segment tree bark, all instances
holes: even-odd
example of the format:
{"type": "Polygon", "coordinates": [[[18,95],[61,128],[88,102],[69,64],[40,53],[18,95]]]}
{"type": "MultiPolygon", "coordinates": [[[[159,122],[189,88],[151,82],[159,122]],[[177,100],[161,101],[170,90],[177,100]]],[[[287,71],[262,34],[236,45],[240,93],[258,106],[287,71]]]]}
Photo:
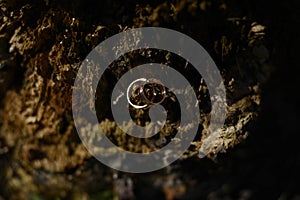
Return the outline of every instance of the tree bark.
{"type": "MultiPolygon", "coordinates": [[[[214,165],[205,159],[199,165],[199,152],[209,123],[206,121],[209,115],[207,111],[203,117],[202,132],[179,162],[150,176],[145,175],[137,177],[120,173],[121,178],[113,179],[114,171],[102,165],[89,154],[81,142],[74,127],[72,115],[72,90],[77,71],[84,58],[98,43],[111,36],[129,28],[151,26],[160,26],[174,29],[187,34],[204,46],[219,67],[226,87],[228,109],[224,129],[220,130],[217,146],[211,149],[208,157],[216,161],[219,153],[225,153],[246,139],[255,125],[259,115],[262,90],[269,77],[271,70],[268,62],[269,52],[266,40],[266,27],[241,13],[237,13],[237,19],[230,14],[236,11],[233,5],[209,1],[161,1],[149,3],[143,2],[136,4],[130,1],[79,1],[75,2],[61,1],[38,1],[32,0],[25,3],[17,0],[11,1],[1,1],[0,30],[0,88],[1,92],[0,129],[0,193],[5,198],[18,199],[39,197],[80,199],[85,198],[109,198],[115,195],[122,199],[123,194],[119,192],[123,181],[134,180],[134,187],[141,189],[134,195],[139,196],[140,191],[145,190],[152,195],[162,195],[171,200],[187,193],[187,184],[174,183],[177,178],[186,174],[186,167],[193,169],[190,163],[198,164],[200,169],[205,171],[214,165]],[[164,183],[172,179],[172,187],[164,183]],[[151,186],[155,178],[158,186],[151,186]]],[[[109,80],[105,80],[104,84],[109,85],[109,80]]],[[[205,88],[200,91],[206,94],[205,88]]],[[[201,189],[203,195],[208,194],[201,189]]]]}

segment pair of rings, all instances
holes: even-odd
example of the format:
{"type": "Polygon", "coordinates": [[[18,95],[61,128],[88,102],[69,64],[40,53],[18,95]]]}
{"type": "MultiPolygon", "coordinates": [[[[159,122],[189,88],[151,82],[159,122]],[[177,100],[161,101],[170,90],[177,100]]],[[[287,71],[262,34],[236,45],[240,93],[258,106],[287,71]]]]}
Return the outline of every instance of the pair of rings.
{"type": "Polygon", "coordinates": [[[152,79],[140,78],[135,80],[128,86],[127,91],[127,100],[130,105],[136,109],[147,108],[152,105],[161,103],[165,100],[166,96],[166,89],[160,81],[156,79],[152,79]]]}

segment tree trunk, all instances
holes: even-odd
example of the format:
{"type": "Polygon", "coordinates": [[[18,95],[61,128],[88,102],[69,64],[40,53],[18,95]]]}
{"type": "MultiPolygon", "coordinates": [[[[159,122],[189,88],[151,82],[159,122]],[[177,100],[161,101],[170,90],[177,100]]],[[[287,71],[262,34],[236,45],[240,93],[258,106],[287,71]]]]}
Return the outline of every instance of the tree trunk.
{"type": "MultiPolygon", "coordinates": [[[[99,43],[105,39],[124,30],[135,27],[158,26],[174,29],[186,34],[200,43],[211,55],[221,72],[225,85],[228,105],[225,124],[218,138],[217,146],[211,149],[208,157],[217,162],[219,153],[225,153],[246,139],[255,126],[260,110],[262,89],[269,77],[271,69],[268,63],[269,52],[266,40],[266,28],[243,13],[234,4],[209,1],[160,1],[148,3],[142,1],[136,4],[131,1],[46,1],[31,0],[26,3],[17,0],[9,1],[1,0],[0,31],[0,95],[1,99],[0,122],[0,192],[4,198],[19,199],[51,198],[84,199],[111,198],[117,195],[121,200],[126,187],[131,196],[138,198],[145,191],[150,197],[172,199],[188,194],[205,198],[212,190],[209,182],[200,183],[194,180],[192,176],[201,177],[200,171],[212,170],[217,173],[217,165],[206,159],[199,160],[199,152],[208,127],[209,109],[204,105],[201,132],[181,159],[167,168],[154,173],[142,175],[132,175],[120,172],[117,178],[113,175],[118,173],[100,163],[90,155],[83,145],[74,126],[72,114],[72,91],[77,72],[86,55],[99,43]],[[133,186],[127,183],[133,180],[133,186]],[[195,191],[199,187],[199,194],[195,191]],[[196,164],[199,171],[195,169],[196,164]]],[[[200,94],[207,94],[205,87],[201,87],[200,94]]],[[[111,80],[107,78],[102,84],[109,85],[111,80]]],[[[198,81],[194,76],[194,81],[200,83],[201,77],[198,81]]],[[[100,112],[107,112],[104,107],[100,112]]],[[[218,180],[211,180],[218,185],[218,180]]],[[[206,99],[202,95],[200,101],[206,99]]]]}

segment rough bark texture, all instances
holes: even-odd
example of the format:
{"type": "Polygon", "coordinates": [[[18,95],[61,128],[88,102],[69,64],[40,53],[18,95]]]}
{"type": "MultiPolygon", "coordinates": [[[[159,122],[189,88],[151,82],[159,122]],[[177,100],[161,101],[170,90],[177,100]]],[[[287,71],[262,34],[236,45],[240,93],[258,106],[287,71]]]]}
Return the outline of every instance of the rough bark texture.
{"type": "MultiPolygon", "coordinates": [[[[110,199],[114,197],[126,200],[125,196],[147,199],[197,199],[206,198],[213,199],[234,198],[249,199],[254,198],[261,193],[260,189],[265,187],[254,187],[242,184],[243,178],[237,178],[244,173],[234,162],[223,162],[227,155],[219,155],[219,165],[206,159],[199,160],[198,155],[207,127],[208,110],[203,109],[203,121],[201,134],[193,143],[182,159],[169,167],[158,172],[141,175],[133,175],[114,172],[96,161],[85,149],[77,135],[72,117],[71,102],[72,88],[77,71],[85,56],[100,42],[117,33],[130,28],[149,26],[160,26],[174,29],[189,35],[203,45],[216,62],[222,74],[226,88],[228,108],[226,123],[216,146],[208,156],[217,162],[219,153],[225,153],[245,140],[257,126],[261,105],[262,93],[272,70],[269,60],[271,46],[268,39],[267,28],[245,11],[242,6],[235,2],[186,0],[182,1],[157,1],[153,2],[113,1],[29,1],[25,3],[17,0],[9,1],[1,1],[0,30],[0,95],[1,99],[0,120],[0,197],[14,199],[51,199],[55,198],[78,199],[110,199]],[[228,177],[232,178],[226,183],[228,177]],[[232,164],[234,169],[230,169],[232,164]]],[[[246,160],[247,156],[237,155],[228,155],[232,159],[246,160]]],[[[248,172],[257,169],[250,165],[250,169],[244,169],[248,172]]],[[[201,90],[202,94],[207,94],[204,85],[201,90]]],[[[103,125],[109,127],[112,122],[103,125]]],[[[246,162],[242,167],[248,167],[246,162]]]]}

